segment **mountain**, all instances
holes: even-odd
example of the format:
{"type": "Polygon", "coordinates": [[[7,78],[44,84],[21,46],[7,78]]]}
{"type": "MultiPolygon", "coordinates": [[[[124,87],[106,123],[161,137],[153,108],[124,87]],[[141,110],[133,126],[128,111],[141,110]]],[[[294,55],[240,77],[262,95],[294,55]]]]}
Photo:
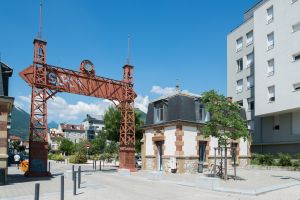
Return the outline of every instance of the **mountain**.
{"type": "Polygon", "coordinates": [[[145,124],[146,118],[146,113],[145,113],[138,108],[135,108],[135,111],[140,114],[140,118],[145,124]]]}
{"type": "MultiPolygon", "coordinates": [[[[30,115],[30,114],[25,111],[22,109],[16,106],[14,106],[11,113],[11,129],[9,130],[9,134],[21,137],[24,140],[28,140],[29,136],[30,115]]],[[[52,121],[48,124],[48,128],[58,128],[58,124],[56,122],[52,121]]]]}
{"type": "Polygon", "coordinates": [[[20,108],[16,106],[14,106],[11,113],[11,129],[9,130],[9,134],[18,136],[25,140],[27,140],[29,137],[29,130],[30,120],[30,116],[27,112],[20,108]]]}
{"type": "Polygon", "coordinates": [[[52,122],[48,123],[48,129],[53,128],[57,129],[58,127],[58,123],[54,121],[50,121],[52,122]]]}

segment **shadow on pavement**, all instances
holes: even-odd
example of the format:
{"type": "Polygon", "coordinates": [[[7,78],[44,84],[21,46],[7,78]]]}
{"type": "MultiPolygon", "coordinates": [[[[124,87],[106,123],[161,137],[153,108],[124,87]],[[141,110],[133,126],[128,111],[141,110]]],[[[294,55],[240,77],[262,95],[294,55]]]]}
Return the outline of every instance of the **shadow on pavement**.
{"type": "Polygon", "coordinates": [[[56,174],[52,174],[51,176],[47,177],[26,177],[22,174],[8,174],[7,179],[7,185],[12,185],[18,183],[30,182],[39,181],[45,181],[50,180],[55,177],[58,176],[62,175],[62,173],[58,173],[56,174]]]}

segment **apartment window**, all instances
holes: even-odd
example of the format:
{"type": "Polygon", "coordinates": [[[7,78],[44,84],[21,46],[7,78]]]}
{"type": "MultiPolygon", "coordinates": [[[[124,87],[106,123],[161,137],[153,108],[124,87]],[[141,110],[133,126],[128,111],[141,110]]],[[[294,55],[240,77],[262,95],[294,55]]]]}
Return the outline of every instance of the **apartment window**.
{"type": "Polygon", "coordinates": [[[274,13],[273,6],[272,6],[268,8],[267,11],[267,19],[266,17],[267,24],[271,23],[273,21],[274,17],[274,13]]]}
{"type": "Polygon", "coordinates": [[[247,120],[247,125],[248,129],[253,131],[254,129],[254,120],[249,120],[248,122],[247,120]]]}
{"type": "Polygon", "coordinates": [[[278,115],[274,116],[274,121],[273,124],[274,122],[273,130],[277,131],[280,130],[280,120],[278,115]]]}
{"type": "Polygon", "coordinates": [[[298,54],[294,54],[293,57],[293,61],[299,61],[300,59],[300,53],[296,53],[298,54]]]}
{"type": "Polygon", "coordinates": [[[247,99],[248,105],[248,109],[249,111],[253,111],[254,109],[254,102],[253,98],[249,98],[247,99]]]}
{"type": "Polygon", "coordinates": [[[241,107],[243,107],[243,100],[241,100],[239,101],[235,102],[241,107]]]}
{"type": "Polygon", "coordinates": [[[294,91],[300,91],[300,82],[293,84],[293,87],[294,91]]]}
{"type": "Polygon", "coordinates": [[[292,26],[292,31],[295,32],[300,30],[300,22],[297,23],[293,25],[292,26]]]}
{"type": "Polygon", "coordinates": [[[198,120],[202,121],[205,121],[206,112],[203,104],[200,104],[200,116],[199,114],[200,119],[198,120]]]}
{"type": "Polygon", "coordinates": [[[237,62],[237,72],[239,72],[243,70],[243,58],[241,58],[235,62],[237,62]]]}
{"type": "Polygon", "coordinates": [[[252,44],[253,42],[253,31],[251,31],[247,33],[246,36],[246,44],[247,46],[252,44]]]}
{"type": "Polygon", "coordinates": [[[267,35],[267,49],[269,50],[274,48],[274,32],[273,32],[267,35]]]}
{"type": "Polygon", "coordinates": [[[267,73],[269,77],[270,76],[274,75],[274,59],[272,59],[268,61],[267,73]]]}
{"type": "Polygon", "coordinates": [[[253,67],[254,63],[254,53],[253,52],[247,55],[247,60],[246,64],[247,68],[252,67],[253,67]]]}
{"type": "Polygon", "coordinates": [[[271,86],[269,87],[268,88],[268,98],[269,102],[274,102],[275,100],[275,86],[271,86]]]}
{"type": "Polygon", "coordinates": [[[243,91],[243,79],[241,79],[237,81],[236,90],[237,93],[239,93],[243,91]]]}
{"type": "Polygon", "coordinates": [[[242,50],[243,46],[243,37],[240,37],[240,38],[236,40],[236,50],[237,52],[241,50],[242,50]]]}
{"type": "Polygon", "coordinates": [[[164,111],[163,106],[158,106],[154,108],[154,123],[158,123],[163,121],[164,117],[164,111]]]}
{"type": "Polygon", "coordinates": [[[252,75],[250,76],[248,76],[247,79],[247,89],[249,89],[253,87],[254,85],[254,76],[252,75]]]}

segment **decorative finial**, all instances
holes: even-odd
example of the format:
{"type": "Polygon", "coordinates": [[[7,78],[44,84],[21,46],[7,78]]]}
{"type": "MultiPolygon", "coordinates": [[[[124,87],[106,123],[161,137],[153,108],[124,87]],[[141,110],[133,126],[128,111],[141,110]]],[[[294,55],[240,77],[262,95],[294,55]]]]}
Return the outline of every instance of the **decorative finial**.
{"type": "Polygon", "coordinates": [[[179,80],[177,78],[176,81],[176,91],[180,92],[179,80]]]}
{"type": "Polygon", "coordinates": [[[38,38],[41,39],[42,39],[42,0],[40,0],[40,29],[38,34],[38,38]]]}
{"type": "Polygon", "coordinates": [[[130,50],[131,41],[130,34],[128,34],[128,51],[127,62],[128,66],[130,63],[130,52],[131,48],[130,50]]]}

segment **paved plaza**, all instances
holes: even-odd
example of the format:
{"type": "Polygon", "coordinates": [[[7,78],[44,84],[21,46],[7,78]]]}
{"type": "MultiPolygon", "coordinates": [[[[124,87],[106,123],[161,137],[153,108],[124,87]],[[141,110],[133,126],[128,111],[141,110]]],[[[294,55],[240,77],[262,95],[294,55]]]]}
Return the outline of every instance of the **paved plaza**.
{"type": "MultiPolygon", "coordinates": [[[[60,198],[60,177],[63,173],[65,177],[65,199],[90,199],[121,200],[143,199],[147,200],[160,199],[172,199],[177,200],[182,199],[186,200],[199,199],[282,199],[300,200],[300,172],[261,170],[256,170],[252,169],[246,170],[238,170],[239,180],[231,180],[226,181],[218,180],[208,177],[204,174],[181,174],[162,174],[145,171],[140,171],[129,175],[125,173],[118,173],[114,167],[104,167],[102,171],[94,171],[91,164],[87,165],[81,165],[83,170],[81,187],[77,192],[76,196],[73,195],[73,184],[71,174],[72,164],[57,163],[51,162],[51,170],[53,177],[49,178],[25,178],[14,166],[9,168],[9,185],[4,186],[0,186],[0,199],[14,200],[21,199],[34,199],[34,187],[35,183],[40,183],[40,200],[47,200],[54,199],[56,200],[60,198]],[[253,193],[253,191],[258,191],[258,193],[253,193]]],[[[74,167],[77,169],[78,165],[74,167]]]]}

